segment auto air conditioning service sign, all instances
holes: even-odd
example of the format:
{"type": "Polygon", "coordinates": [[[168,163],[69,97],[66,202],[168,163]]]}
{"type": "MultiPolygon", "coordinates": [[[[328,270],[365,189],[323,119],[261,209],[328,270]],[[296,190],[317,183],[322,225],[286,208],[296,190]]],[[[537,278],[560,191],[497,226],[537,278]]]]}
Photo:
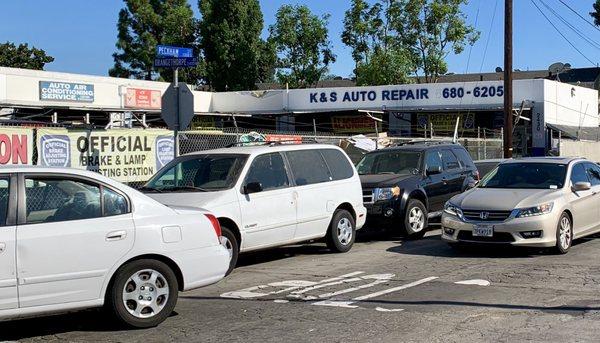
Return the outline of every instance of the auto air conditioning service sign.
{"type": "Polygon", "coordinates": [[[82,102],[89,103],[94,102],[94,84],[87,84],[51,81],[39,81],[39,99],[43,101],[74,102],[82,102]]]}

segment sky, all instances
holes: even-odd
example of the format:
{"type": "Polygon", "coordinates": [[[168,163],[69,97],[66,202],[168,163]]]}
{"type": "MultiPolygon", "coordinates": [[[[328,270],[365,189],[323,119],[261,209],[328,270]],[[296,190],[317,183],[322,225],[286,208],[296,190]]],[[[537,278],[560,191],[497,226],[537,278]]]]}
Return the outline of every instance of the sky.
{"type": "MultiPolygon", "coordinates": [[[[0,42],[26,43],[45,50],[56,59],[46,66],[45,70],[98,75],[106,75],[113,63],[112,56],[117,35],[116,26],[119,11],[123,6],[122,0],[0,0],[2,11],[0,23],[0,42]]],[[[523,70],[546,69],[554,62],[570,63],[574,67],[585,67],[600,63],[600,30],[588,24],[561,4],[560,0],[514,0],[514,68],[523,70]],[[533,1],[540,7],[560,30],[585,57],[569,44],[534,7],[533,1]],[[580,38],[546,8],[544,4],[560,14],[566,22],[581,32],[591,43],[580,38]]],[[[471,0],[463,9],[469,23],[475,26],[482,33],[479,42],[459,55],[448,56],[449,71],[456,73],[490,71],[503,64],[503,36],[504,0],[471,0]],[[485,49],[489,39],[489,47],[485,49]]],[[[330,69],[331,73],[346,77],[351,74],[354,66],[349,50],[341,41],[344,13],[350,7],[350,0],[260,0],[265,20],[264,38],[268,35],[267,28],[274,20],[277,9],[284,4],[305,4],[317,15],[330,14],[329,31],[337,61],[330,69]]],[[[591,22],[588,14],[592,8],[593,0],[562,0],[591,22]]],[[[197,15],[197,1],[189,0],[197,15]]]]}

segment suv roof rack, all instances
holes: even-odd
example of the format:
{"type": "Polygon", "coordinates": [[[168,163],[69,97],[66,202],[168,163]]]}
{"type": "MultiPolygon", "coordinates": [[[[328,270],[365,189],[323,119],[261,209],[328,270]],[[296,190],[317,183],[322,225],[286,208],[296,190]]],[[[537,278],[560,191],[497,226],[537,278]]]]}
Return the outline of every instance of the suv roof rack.
{"type": "Polygon", "coordinates": [[[393,146],[417,145],[419,144],[428,145],[433,145],[454,144],[458,144],[451,141],[430,140],[413,140],[405,142],[401,142],[393,146]]]}
{"type": "Polygon", "coordinates": [[[228,148],[242,146],[270,146],[289,145],[293,145],[289,143],[302,144],[317,144],[316,139],[310,138],[305,138],[303,137],[301,141],[295,140],[289,139],[291,140],[266,141],[248,142],[236,142],[229,144],[224,147],[228,148]]]}

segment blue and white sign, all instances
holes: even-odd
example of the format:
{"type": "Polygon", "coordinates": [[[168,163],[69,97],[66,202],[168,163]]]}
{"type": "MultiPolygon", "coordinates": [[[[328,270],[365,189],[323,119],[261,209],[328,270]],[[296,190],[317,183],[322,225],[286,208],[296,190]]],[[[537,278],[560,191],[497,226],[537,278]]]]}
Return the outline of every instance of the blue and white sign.
{"type": "Polygon", "coordinates": [[[163,45],[158,45],[156,51],[156,56],[162,58],[166,57],[179,58],[193,58],[193,48],[178,47],[163,45]]]}
{"type": "Polygon", "coordinates": [[[184,67],[195,67],[198,63],[198,59],[193,57],[187,58],[175,58],[169,57],[171,58],[156,58],[154,61],[154,66],[157,67],[173,68],[184,67]]]}
{"type": "Polygon", "coordinates": [[[158,136],[155,143],[156,161],[156,170],[160,169],[170,162],[174,157],[174,151],[175,147],[174,140],[174,136],[158,136]]]}
{"type": "Polygon", "coordinates": [[[43,81],[39,81],[39,99],[43,101],[77,102],[85,102],[89,103],[94,102],[94,85],[92,84],[71,83],[67,82],[43,81]]]}
{"type": "Polygon", "coordinates": [[[71,150],[69,137],[65,135],[43,135],[41,138],[41,146],[39,150],[40,154],[39,165],[54,167],[71,167],[71,161],[70,152],[71,150]]]}
{"type": "Polygon", "coordinates": [[[158,45],[156,49],[156,57],[154,61],[154,66],[157,67],[171,68],[188,67],[195,67],[198,63],[198,59],[194,57],[193,48],[178,47],[163,45],[158,45]]]}

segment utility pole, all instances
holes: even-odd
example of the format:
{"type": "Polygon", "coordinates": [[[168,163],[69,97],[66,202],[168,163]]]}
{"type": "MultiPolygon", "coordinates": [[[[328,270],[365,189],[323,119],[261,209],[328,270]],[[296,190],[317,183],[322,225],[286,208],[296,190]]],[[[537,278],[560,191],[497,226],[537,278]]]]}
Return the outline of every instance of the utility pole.
{"type": "Polygon", "coordinates": [[[504,46],[504,127],[503,134],[504,158],[512,158],[513,146],[512,142],[513,140],[513,117],[512,113],[513,99],[513,20],[513,0],[505,0],[504,46]]]}

